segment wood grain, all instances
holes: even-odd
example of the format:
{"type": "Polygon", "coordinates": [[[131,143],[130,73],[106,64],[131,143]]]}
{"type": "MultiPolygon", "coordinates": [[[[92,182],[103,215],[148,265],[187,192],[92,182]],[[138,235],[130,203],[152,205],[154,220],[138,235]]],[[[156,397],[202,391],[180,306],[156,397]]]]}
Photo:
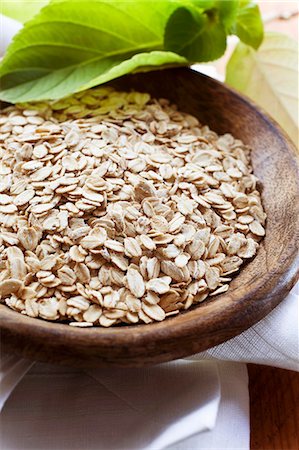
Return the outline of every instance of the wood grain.
{"type": "Polygon", "coordinates": [[[0,307],[0,320],[2,347],[21,355],[43,361],[75,365],[80,367],[103,366],[139,366],[167,361],[205,350],[240,333],[265,316],[280,302],[292,287],[298,275],[298,257],[299,203],[298,163],[293,145],[275,123],[253,104],[221,83],[189,69],[171,69],[162,71],[133,75],[116,80],[111,84],[121,89],[146,91],[154,96],[168,98],[182,110],[197,116],[201,122],[207,124],[219,134],[229,132],[253,147],[252,157],[254,169],[262,184],[262,198],[267,215],[266,236],[255,258],[245,266],[231,284],[227,293],[214,297],[187,311],[162,322],[148,325],[122,326],[106,329],[78,329],[57,323],[52,323],[23,316],[2,305],[0,307]]]}
{"type": "Polygon", "coordinates": [[[263,366],[248,365],[250,402],[251,450],[295,450],[299,449],[299,374],[295,372],[263,366]]]}

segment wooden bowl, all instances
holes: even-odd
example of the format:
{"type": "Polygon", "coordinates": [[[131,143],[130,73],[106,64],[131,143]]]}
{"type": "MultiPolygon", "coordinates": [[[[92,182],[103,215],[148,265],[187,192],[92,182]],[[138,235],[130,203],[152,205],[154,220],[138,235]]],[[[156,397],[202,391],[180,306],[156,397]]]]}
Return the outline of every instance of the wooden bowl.
{"type": "Polygon", "coordinates": [[[229,132],[253,148],[252,156],[254,171],[263,185],[262,197],[267,216],[266,235],[255,258],[243,268],[231,284],[227,293],[214,297],[191,309],[159,323],[123,326],[106,329],[101,328],[81,329],[27,317],[13,311],[4,305],[0,305],[0,322],[2,342],[2,350],[8,350],[28,358],[83,367],[102,366],[139,366],[163,362],[190,355],[221,343],[237,335],[267,315],[287,294],[295,282],[298,269],[297,235],[299,222],[298,205],[299,197],[298,168],[294,146],[275,122],[247,99],[217,81],[188,69],[170,69],[120,78],[111,84],[117,88],[142,90],[158,97],[168,98],[179,106],[180,110],[191,113],[218,133],[229,132]]]}

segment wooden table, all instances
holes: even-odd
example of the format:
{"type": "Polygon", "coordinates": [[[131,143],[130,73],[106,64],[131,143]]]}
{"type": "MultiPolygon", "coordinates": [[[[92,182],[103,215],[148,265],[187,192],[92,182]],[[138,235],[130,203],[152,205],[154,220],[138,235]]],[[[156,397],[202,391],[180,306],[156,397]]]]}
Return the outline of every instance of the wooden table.
{"type": "Polygon", "coordinates": [[[251,437],[251,450],[299,450],[299,373],[270,367],[253,365],[248,365],[249,378],[251,437]]]}

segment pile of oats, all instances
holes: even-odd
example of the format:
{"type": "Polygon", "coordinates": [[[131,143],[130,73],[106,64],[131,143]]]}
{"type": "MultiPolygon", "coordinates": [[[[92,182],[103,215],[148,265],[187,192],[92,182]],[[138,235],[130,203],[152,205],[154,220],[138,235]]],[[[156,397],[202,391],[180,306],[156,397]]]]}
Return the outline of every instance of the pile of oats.
{"type": "Polygon", "coordinates": [[[265,215],[250,163],[250,149],[230,135],[219,136],[192,116],[179,111],[165,99],[152,99],[148,94],[117,92],[109,88],[98,88],[52,104],[24,105],[8,108],[0,114],[0,300],[19,313],[52,321],[62,321],[78,327],[98,326],[107,327],[117,324],[160,321],[207,298],[227,291],[232,274],[238,271],[243,262],[253,257],[264,234],[265,215]]]}

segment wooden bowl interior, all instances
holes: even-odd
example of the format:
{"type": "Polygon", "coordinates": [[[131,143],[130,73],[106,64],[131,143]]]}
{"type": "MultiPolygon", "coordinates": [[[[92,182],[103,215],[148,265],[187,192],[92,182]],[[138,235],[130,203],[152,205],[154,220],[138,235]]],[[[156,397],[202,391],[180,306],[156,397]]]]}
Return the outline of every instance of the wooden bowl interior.
{"type": "Polygon", "coordinates": [[[296,241],[298,229],[298,168],[293,145],[272,120],[248,101],[225,86],[205,76],[186,69],[171,69],[124,77],[110,84],[125,91],[133,89],[149,93],[156,97],[167,98],[178,105],[179,109],[194,115],[202,122],[220,134],[229,132],[252,147],[252,159],[254,170],[262,185],[262,199],[267,214],[266,235],[255,258],[244,267],[232,282],[227,293],[214,297],[187,311],[162,322],[148,325],[124,326],[107,329],[76,329],[63,325],[25,317],[10,310],[6,306],[0,305],[0,322],[3,347],[20,354],[41,360],[81,366],[137,366],[165,361],[192,354],[220,343],[238,334],[266,315],[278,304],[294,283],[298,267],[296,241]]]}

